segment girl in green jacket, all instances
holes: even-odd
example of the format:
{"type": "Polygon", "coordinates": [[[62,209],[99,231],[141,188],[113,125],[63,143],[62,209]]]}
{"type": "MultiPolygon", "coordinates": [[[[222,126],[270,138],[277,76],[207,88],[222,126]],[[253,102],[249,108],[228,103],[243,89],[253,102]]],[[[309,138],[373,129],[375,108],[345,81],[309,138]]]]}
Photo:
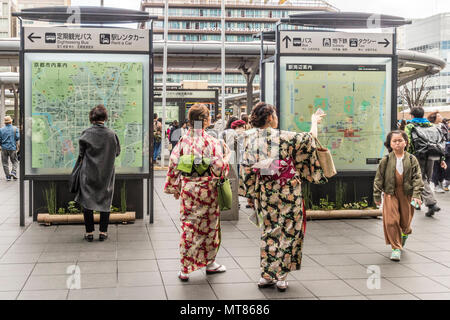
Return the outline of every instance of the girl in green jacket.
{"type": "Polygon", "coordinates": [[[389,155],[385,156],[380,163],[376,175],[374,183],[374,200],[377,205],[381,205],[381,193],[384,192],[382,213],[384,232],[386,243],[392,246],[391,260],[400,262],[401,252],[409,235],[412,231],[411,224],[414,212],[414,207],[420,207],[421,203],[421,196],[424,186],[421,175],[420,166],[418,161],[415,156],[405,151],[408,145],[408,138],[404,131],[397,130],[389,133],[386,139],[385,146],[389,151],[389,155]]]}

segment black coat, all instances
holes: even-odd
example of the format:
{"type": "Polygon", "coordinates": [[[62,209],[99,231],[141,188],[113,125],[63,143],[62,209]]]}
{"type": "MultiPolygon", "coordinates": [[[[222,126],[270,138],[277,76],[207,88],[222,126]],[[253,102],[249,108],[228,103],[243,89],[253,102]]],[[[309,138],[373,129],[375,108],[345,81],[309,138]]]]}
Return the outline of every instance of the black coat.
{"type": "Polygon", "coordinates": [[[118,137],[113,131],[101,124],[94,124],[93,126],[83,131],[79,140],[79,154],[83,158],[80,173],[80,189],[75,199],[84,209],[94,210],[101,212],[110,212],[110,208],[114,191],[115,171],[115,159],[120,153],[120,145],[118,137]]]}

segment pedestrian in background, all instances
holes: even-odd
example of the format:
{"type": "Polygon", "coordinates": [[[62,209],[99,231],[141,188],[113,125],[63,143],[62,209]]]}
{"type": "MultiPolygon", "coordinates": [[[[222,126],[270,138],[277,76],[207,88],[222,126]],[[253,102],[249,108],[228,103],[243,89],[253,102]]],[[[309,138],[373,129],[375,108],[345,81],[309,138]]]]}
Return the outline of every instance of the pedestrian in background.
{"type": "Polygon", "coordinates": [[[20,134],[18,128],[12,125],[12,119],[10,116],[6,116],[4,119],[5,126],[0,129],[0,137],[1,155],[2,163],[7,182],[12,180],[11,179],[17,180],[17,171],[18,161],[17,156],[18,146],[18,142],[20,138],[20,134]],[[12,167],[11,172],[10,169],[9,161],[11,161],[12,167]]]}
{"type": "Polygon", "coordinates": [[[252,128],[251,124],[249,122],[249,117],[246,113],[242,113],[241,116],[241,121],[242,119],[245,123],[244,130],[248,130],[252,128]]]}
{"type": "Polygon", "coordinates": [[[258,283],[260,288],[276,285],[279,291],[284,291],[288,287],[287,278],[289,272],[300,269],[302,260],[302,249],[306,225],[305,210],[302,195],[301,182],[305,180],[314,183],[323,183],[327,182],[319,163],[316,142],[318,124],[324,115],[313,114],[311,120],[312,124],[310,133],[302,133],[283,131],[278,130],[278,120],[275,107],[260,101],[253,109],[250,119],[253,129],[245,138],[243,160],[241,164],[241,180],[239,194],[246,197],[249,205],[256,210],[256,216],[262,220],[258,224],[262,226],[260,257],[261,277],[258,283]],[[279,159],[272,159],[275,155],[279,159]]]}
{"type": "Polygon", "coordinates": [[[156,112],[154,115],[153,128],[154,138],[153,157],[153,161],[156,161],[160,155],[161,150],[162,132],[162,123],[158,118],[158,116],[156,112]]]}
{"type": "Polygon", "coordinates": [[[91,127],[83,131],[79,140],[79,155],[82,160],[80,171],[80,188],[74,200],[83,208],[85,226],[86,230],[85,239],[91,243],[93,240],[94,224],[93,211],[100,212],[100,228],[99,240],[102,241],[108,238],[107,232],[108,228],[110,211],[114,192],[115,172],[115,159],[120,153],[120,144],[117,135],[111,130],[103,125],[108,118],[107,109],[102,105],[98,105],[89,112],[89,119],[92,125],[91,127]]]}
{"type": "Polygon", "coordinates": [[[204,104],[194,104],[188,112],[189,125],[190,127],[187,134],[183,136],[173,150],[169,160],[169,165],[164,192],[174,195],[175,199],[181,198],[181,225],[182,231],[180,244],[181,268],[178,276],[181,281],[189,281],[189,273],[206,266],[206,274],[225,272],[227,268],[215,261],[221,240],[220,223],[220,215],[217,185],[220,177],[227,177],[229,170],[229,158],[230,152],[226,144],[208,134],[205,130],[210,124],[210,118],[209,109],[204,104]]]}
{"type": "Polygon", "coordinates": [[[447,167],[445,171],[444,180],[443,185],[444,191],[449,191],[450,181],[450,122],[449,124],[450,119],[444,118],[442,122],[444,131],[444,133],[446,129],[447,136],[446,147],[446,151],[445,160],[447,167]]]}
{"type": "Polygon", "coordinates": [[[419,162],[415,156],[406,151],[408,144],[408,138],[405,132],[400,130],[396,130],[389,133],[384,144],[390,153],[383,158],[378,167],[374,183],[374,200],[377,205],[381,205],[381,193],[384,193],[382,213],[383,217],[383,226],[386,244],[391,245],[392,250],[390,259],[394,261],[400,261],[401,257],[401,252],[409,235],[412,231],[411,224],[414,212],[414,206],[420,206],[422,202],[421,195],[424,188],[419,162]]]}
{"type": "MultiPolygon", "coordinates": [[[[444,186],[444,182],[447,169],[443,168],[439,160],[434,162],[434,164],[432,177],[432,181],[434,186],[434,193],[445,193],[445,191],[448,191],[448,187],[444,186]]],[[[443,123],[443,119],[438,110],[429,114],[427,118],[431,123],[438,127],[444,137],[446,144],[449,140],[449,134],[447,124],[443,123]]],[[[446,154],[444,161],[446,161],[448,157],[446,154]]]]}
{"type": "Polygon", "coordinates": [[[175,146],[178,142],[181,137],[181,129],[178,124],[178,121],[176,120],[175,119],[172,123],[172,124],[169,129],[170,130],[169,133],[168,138],[172,146],[171,151],[172,152],[175,146]]]}
{"type": "MultiPolygon", "coordinates": [[[[410,114],[412,118],[411,122],[404,128],[408,138],[407,151],[411,154],[415,155],[419,162],[423,181],[424,183],[424,189],[422,193],[423,202],[428,207],[428,211],[424,214],[428,217],[432,217],[436,212],[440,211],[440,207],[437,206],[437,201],[430,186],[430,179],[431,181],[434,165],[434,161],[438,160],[440,161],[440,165],[446,169],[445,157],[431,156],[426,153],[424,155],[414,148],[415,142],[412,136],[412,130],[420,130],[420,128],[428,128],[434,126],[428,119],[424,118],[424,109],[421,107],[415,107],[411,109],[410,114]]],[[[428,146],[431,143],[427,142],[428,146]]]]}

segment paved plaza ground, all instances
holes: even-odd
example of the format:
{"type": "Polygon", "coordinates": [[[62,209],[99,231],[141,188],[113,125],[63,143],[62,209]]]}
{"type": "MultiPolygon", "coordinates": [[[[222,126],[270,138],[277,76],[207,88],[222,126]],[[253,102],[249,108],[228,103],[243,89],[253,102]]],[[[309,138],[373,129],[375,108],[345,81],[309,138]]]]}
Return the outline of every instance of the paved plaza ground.
{"type": "Polygon", "coordinates": [[[258,290],[256,283],[259,278],[259,230],[246,219],[249,212],[246,208],[240,211],[239,221],[222,222],[223,241],[217,260],[229,269],[226,273],[206,276],[204,270],[193,273],[188,283],[178,281],[179,259],[178,247],[180,231],[178,202],[162,192],[164,180],[163,173],[158,173],[155,179],[155,223],[150,225],[147,218],[128,225],[110,225],[109,238],[106,242],[98,242],[88,243],[83,240],[84,227],[80,225],[43,226],[33,222],[27,215],[26,227],[19,227],[19,182],[6,182],[3,175],[0,179],[0,299],[237,299],[450,299],[450,193],[436,195],[442,210],[432,218],[424,217],[424,210],[416,212],[413,222],[413,232],[402,255],[402,261],[398,263],[389,261],[390,248],[384,244],[381,218],[308,221],[302,270],[291,273],[288,279],[290,288],[283,294],[272,288],[258,290]],[[81,272],[81,289],[67,290],[67,266],[78,265],[81,272]],[[381,285],[379,289],[368,289],[367,280],[370,275],[367,271],[370,265],[379,266],[381,273],[381,285]]]}

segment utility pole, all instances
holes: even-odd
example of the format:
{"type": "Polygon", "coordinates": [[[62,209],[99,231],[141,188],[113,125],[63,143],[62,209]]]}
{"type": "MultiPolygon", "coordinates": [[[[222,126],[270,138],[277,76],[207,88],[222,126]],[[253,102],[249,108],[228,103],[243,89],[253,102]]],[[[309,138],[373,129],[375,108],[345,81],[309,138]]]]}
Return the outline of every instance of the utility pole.
{"type": "Polygon", "coordinates": [[[226,68],[225,61],[225,43],[226,39],[225,32],[225,0],[221,0],[221,69],[222,91],[222,104],[221,115],[223,123],[225,123],[225,108],[226,104],[225,99],[225,66],[226,68]]]}
{"type": "Polygon", "coordinates": [[[168,0],[165,0],[164,15],[164,40],[163,63],[163,78],[162,101],[162,122],[161,145],[161,167],[164,167],[165,157],[165,135],[166,129],[165,131],[166,111],[166,90],[167,82],[166,84],[167,78],[167,52],[168,24],[168,16],[169,4],[168,0]]]}

